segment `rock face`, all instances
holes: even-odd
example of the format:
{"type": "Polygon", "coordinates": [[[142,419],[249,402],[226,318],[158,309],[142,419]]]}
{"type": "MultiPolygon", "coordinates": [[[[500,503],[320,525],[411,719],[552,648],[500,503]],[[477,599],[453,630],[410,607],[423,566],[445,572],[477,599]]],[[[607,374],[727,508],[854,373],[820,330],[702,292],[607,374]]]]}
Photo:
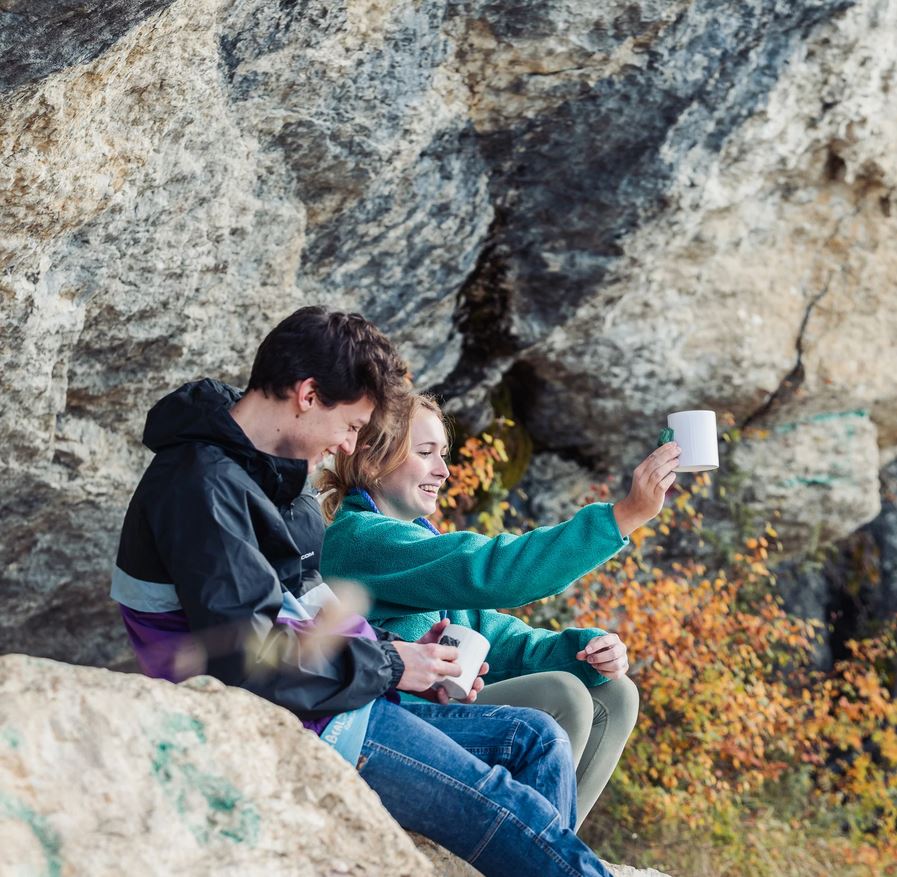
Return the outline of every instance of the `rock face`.
{"type": "Polygon", "coordinates": [[[872,538],[878,553],[878,566],[879,577],[875,594],[868,602],[871,617],[885,617],[897,602],[897,462],[889,465],[882,473],[883,493],[882,513],[866,528],[872,538]]]}
{"type": "Polygon", "coordinates": [[[187,874],[296,875],[379,874],[430,875],[433,869],[380,804],[377,796],[335,752],[304,729],[291,714],[239,689],[227,688],[209,677],[197,677],[181,687],[131,674],[73,666],[19,655],[0,657],[0,870],[4,873],[89,873],[98,877],[128,873],[155,875],[187,874]]]}
{"type": "Polygon", "coordinates": [[[892,618],[897,604],[897,476],[897,461],[882,470],[882,511],[874,521],[822,552],[816,551],[808,558],[791,560],[776,567],[777,581],[787,609],[804,617],[818,620],[826,631],[815,647],[814,663],[821,669],[829,669],[835,659],[849,658],[848,641],[860,639],[879,633],[882,622],[892,618]]]}
{"type": "Polygon", "coordinates": [[[728,462],[731,469],[737,470],[737,491],[742,502],[756,510],[775,509],[781,512],[780,536],[793,552],[797,545],[810,549],[845,537],[855,530],[857,521],[870,521],[879,514],[879,452],[876,440],[876,429],[866,410],[817,415],[800,421],[778,423],[767,435],[754,439],[746,439],[735,446],[728,462]]]}
{"type": "Polygon", "coordinates": [[[138,441],[146,409],[180,381],[208,374],[242,384],[257,342],[278,318],[310,301],[363,311],[399,340],[420,385],[439,387],[469,427],[489,420],[489,393],[502,387],[543,456],[583,465],[600,476],[625,473],[651,446],[668,410],[710,406],[755,429],[731,461],[754,476],[742,499],[761,515],[781,506],[784,531],[800,546],[811,533],[841,537],[877,515],[877,470],[897,455],[897,324],[893,280],[897,273],[897,89],[893,89],[896,0],[757,0],[749,4],[686,0],[634,3],[381,0],[115,0],[106,4],[7,0],[0,5],[0,440],[0,570],[0,648],[120,667],[129,659],[119,624],[104,596],[124,505],[147,458],[138,441]]]}

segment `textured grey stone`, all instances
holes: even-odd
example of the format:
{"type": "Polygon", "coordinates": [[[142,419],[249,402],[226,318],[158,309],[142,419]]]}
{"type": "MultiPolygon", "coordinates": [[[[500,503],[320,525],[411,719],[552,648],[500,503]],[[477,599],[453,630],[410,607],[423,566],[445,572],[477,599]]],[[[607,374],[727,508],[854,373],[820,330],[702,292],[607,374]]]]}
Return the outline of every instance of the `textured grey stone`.
{"type": "Polygon", "coordinates": [[[832,637],[832,614],[836,599],[831,581],[822,565],[787,561],[776,566],[775,572],[778,589],[783,598],[785,611],[819,624],[817,640],[813,645],[811,660],[814,667],[821,670],[830,670],[833,662],[832,637]]]}
{"type": "Polygon", "coordinates": [[[869,598],[869,609],[871,617],[882,619],[890,616],[897,612],[897,463],[893,463],[882,472],[883,492],[883,500],[881,514],[867,527],[879,552],[879,562],[878,569],[880,577],[869,598]]]}
{"type": "Polygon", "coordinates": [[[865,411],[853,411],[815,416],[806,420],[780,424],[762,437],[744,440],[735,446],[729,460],[730,467],[739,469],[742,477],[738,500],[761,519],[765,510],[778,509],[782,515],[773,522],[789,554],[813,553],[822,545],[844,538],[862,525],[874,519],[880,513],[879,480],[879,454],[875,427],[865,411]]]}
{"type": "Polygon", "coordinates": [[[638,869],[631,866],[606,863],[614,877],[667,877],[669,876],[652,868],[642,869],[638,869]]]}
{"type": "MultiPolygon", "coordinates": [[[[258,341],[275,320],[309,301],[364,311],[399,341],[420,384],[440,386],[467,424],[486,425],[491,391],[504,384],[539,450],[625,481],[672,409],[708,406],[766,430],[858,409],[868,413],[846,481],[757,490],[748,500],[764,515],[779,503],[799,544],[810,531],[837,537],[875,516],[877,466],[897,455],[897,321],[892,278],[897,275],[893,194],[897,172],[897,91],[893,90],[895,0],[758,0],[742,5],[693,0],[670,2],[446,2],[201,0],[32,3],[0,1],[0,396],[1,646],[122,667],[128,652],[104,595],[122,510],[147,455],[138,445],[144,414],[157,397],[183,380],[209,374],[241,384],[258,341]]],[[[772,471],[759,454],[754,481],[772,471]]]]}
{"type": "Polygon", "coordinates": [[[133,26],[155,11],[168,5],[172,0],[87,0],[4,0],[0,5],[0,59],[0,91],[6,91],[41,78],[75,63],[83,63],[93,59],[107,49],[133,26]]]}
{"type": "Polygon", "coordinates": [[[565,459],[556,454],[544,453],[533,456],[520,487],[526,498],[525,507],[527,513],[537,525],[549,525],[570,517],[589,500],[594,488],[594,474],[574,461],[565,459]]]}

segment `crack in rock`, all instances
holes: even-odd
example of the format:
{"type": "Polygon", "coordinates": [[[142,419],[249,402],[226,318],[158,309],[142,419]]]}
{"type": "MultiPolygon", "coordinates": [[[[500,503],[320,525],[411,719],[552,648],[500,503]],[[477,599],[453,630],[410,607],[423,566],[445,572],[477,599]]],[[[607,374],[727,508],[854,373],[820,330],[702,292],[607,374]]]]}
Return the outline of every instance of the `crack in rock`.
{"type": "MultiPolygon", "coordinates": [[[[793,399],[804,382],[806,376],[803,364],[803,345],[805,332],[812,312],[829,291],[835,273],[831,271],[822,290],[814,296],[808,304],[801,322],[796,341],[796,363],[765,402],[742,422],[741,428],[744,429],[761,420],[793,399]]],[[[835,229],[825,242],[826,249],[838,236],[845,219],[843,216],[837,223],[835,229]]],[[[832,156],[839,158],[832,152],[826,165],[826,174],[832,179],[837,179],[832,174],[832,156]]],[[[859,212],[859,205],[850,216],[855,217],[859,212]]]]}
{"type": "Polygon", "coordinates": [[[830,274],[822,290],[815,295],[808,304],[802,319],[796,342],[796,363],[761,407],[751,414],[742,424],[743,429],[764,418],[777,408],[780,408],[794,397],[805,380],[805,371],[803,363],[803,338],[811,315],[813,310],[829,291],[832,278],[830,274]]]}

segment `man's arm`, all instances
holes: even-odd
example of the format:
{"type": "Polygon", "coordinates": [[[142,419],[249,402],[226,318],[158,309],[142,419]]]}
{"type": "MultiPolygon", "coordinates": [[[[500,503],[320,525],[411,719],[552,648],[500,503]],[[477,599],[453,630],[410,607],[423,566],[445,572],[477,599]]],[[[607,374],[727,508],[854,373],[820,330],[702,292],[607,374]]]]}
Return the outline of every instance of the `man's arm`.
{"type": "Polygon", "coordinates": [[[227,684],[243,687],[308,719],[360,707],[396,685],[404,672],[404,663],[391,643],[354,638],[319,637],[312,633],[302,633],[276,620],[282,604],[282,589],[275,571],[260,549],[253,524],[253,515],[271,514],[260,505],[264,501],[227,480],[208,477],[186,489],[177,490],[177,501],[158,506],[148,513],[159,553],[168,570],[191,628],[208,653],[207,671],[227,684]]]}

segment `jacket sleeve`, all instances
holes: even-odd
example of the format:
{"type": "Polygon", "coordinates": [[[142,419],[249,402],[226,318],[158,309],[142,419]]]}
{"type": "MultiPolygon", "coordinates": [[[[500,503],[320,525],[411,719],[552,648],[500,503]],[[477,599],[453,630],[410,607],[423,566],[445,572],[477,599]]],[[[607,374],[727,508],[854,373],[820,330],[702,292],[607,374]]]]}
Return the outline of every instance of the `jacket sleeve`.
{"type": "MultiPolygon", "coordinates": [[[[371,626],[377,637],[378,641],[383,642],[408,641],[405,638],[394,632],[381,627],[371,626]]],[[[409,640],[413,642],[415,640],[409,640]]]]}
{"type": "Polygon", "coordinates": [[[570,628],[558,632],[532,627],[512,615],[490,610],[469,614],[477,617],[474,627],[490,641],[491,647],[486,659],[491,669],[484,681],[488,684],[533,673],[562,670],[572,673],[592,688],[609,680],[584,661],[577,660],[576,655],[592,638],[606,634],[603,630],[570,628]]]}
{"type": "Polygon", "coordinates": [[[571,519],[553,526],[542,527],[520,535],[504,534],[491,538],[467,531],[434,535],[419,525],[372,513],[349,513],[333,522],[325,537],[323,571],[325,578],[342,578],[361,582],[370,592],[376,603],[373,615],[381,619],[424,610],[517,607],[563,591],[574,581],[610,558],[629,542],[620,533],[610,504],[592,504],[578,511],[571,519]]]}
{"type": "Polygon", "coordinates": [[[161,558],[167,567],[192,630],[207,652],[207,671],[229,685],[241,686],[295,713],[299,718],[312,719],[357,708],[383,694],[397,683],[404,669],[397,651],[390,643],[356,638],[322,637],[300,632],[276,620],[282,605],[282,588],[275,571],[261,551],[253,527],[254,505],[263,501],[252,493],[238,489],[228,480],[208,476],[154,509],[149,517],[161,558]]]}

